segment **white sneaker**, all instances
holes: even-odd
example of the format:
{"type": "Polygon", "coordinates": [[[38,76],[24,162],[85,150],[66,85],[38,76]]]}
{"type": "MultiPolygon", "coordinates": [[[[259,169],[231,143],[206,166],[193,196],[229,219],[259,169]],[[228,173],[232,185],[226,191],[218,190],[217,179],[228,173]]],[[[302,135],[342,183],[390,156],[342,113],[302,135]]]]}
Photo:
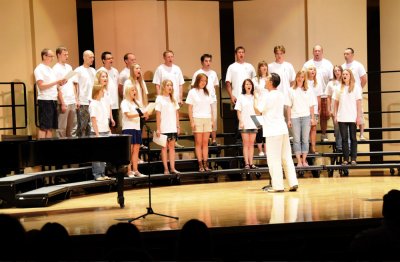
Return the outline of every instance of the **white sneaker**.
{"type": "Polygon", "coordinates": [[[106,180],[106,178],[101,176],[99,177],[98,177],[94,180],[97,181],[102,181],[106,180]]]}
{"type": "Polygon", "coordinates": [[[135,171],[134,174],[135,177],[144,177],[146,176],[142,174],[138,171],[135,171]]]}
{"type": "Polygon", "coordinates": [[[366,139],[362,134],[360,137],[360,141],[365,141],[366,139]]]}
{"type": "Polygon", "coordinates": [[[261,157],[265,156],[264,152],[261,151],[261,153],[260,151],[258,155],[261,157]]]}
{"type": "Polygon", "coordinates": [[[328,142],[330,140],[326,137],[321,140],[324,142],[328,142]]]}
{"type": "Polygon", "coordinates": [[[130,178],[135,177],[135,172],[131,171],[130,170],[127,174],[128,177],[130,178]]]}
{"type": "Polygon", "coordinates": [[[143,160],[139,158],[138,163],[139,164],[143,164],[145,162],[143,160]]]}

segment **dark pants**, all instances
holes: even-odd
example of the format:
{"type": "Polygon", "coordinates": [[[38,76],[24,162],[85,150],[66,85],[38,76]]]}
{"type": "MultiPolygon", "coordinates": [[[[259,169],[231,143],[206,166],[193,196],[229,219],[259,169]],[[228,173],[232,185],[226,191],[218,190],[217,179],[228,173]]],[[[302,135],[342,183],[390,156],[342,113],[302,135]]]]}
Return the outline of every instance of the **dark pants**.
{"type": "Polygon", "coordinates": [[[342,146],[344,158],[344,161],[349,161],[349,144],[345,142],[348,141],[350,134],[350,147],[351,161],[356,161],[357,155],[357,143],[356,134],[357,130],[356,127],[356,123],[352,122],[341,122],[337,123],[339,124],[340,133],[342,137],[342,146]]]}

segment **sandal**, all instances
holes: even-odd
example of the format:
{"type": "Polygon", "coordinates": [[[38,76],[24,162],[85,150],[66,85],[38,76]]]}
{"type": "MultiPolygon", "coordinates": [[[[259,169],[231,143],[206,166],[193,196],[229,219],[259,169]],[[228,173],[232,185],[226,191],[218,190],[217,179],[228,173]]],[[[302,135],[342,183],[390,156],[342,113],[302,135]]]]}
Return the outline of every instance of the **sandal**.
{"type": "Polygon", "coordinates": [[[208,161],[206,160],[204,160],[203,163],[204,170],[207,172],[210,172],[211,171],[208,165],[208,161]]]}
{"type": "Polygon", "coordinates": [[[354,160],[352,160],[351,163],[352,166],[356,166],[357,164],[358,163],[354,160]]]}
{"type": "Polygon", "coordinates": [[[199,168],[199,172],[204,172],[205,170],[203,166],[203,162],[202,161],[198,161],[199,168]]]}
{"type": "Polygon", "coordinates": [[[348,165],[348,161],[343,161],[342,164],[344,166],[348,165]]]}
{"type": "Polygon", "coordinates": [[[250,165],[250,169],[258,169],[258,167],[256,165],[252,164],[250,165]]]}
{"type": "Polygon", "coordinates": [[[167,169],[167,171],[164,171],[164,175],[170,175],[170,173],[167,169]]]}
{"type": "Polygon", "coordinates": [[[173,170],[175,171],[171,171],[171,174],[175,175],[179,175],[182,173],[177,170],[173,170]]]}
{"type": "Polygon", "coordinates": [[[244,169],[250,169],[250,165],[248,164],[247,163],[244,167],[244,169]]]}

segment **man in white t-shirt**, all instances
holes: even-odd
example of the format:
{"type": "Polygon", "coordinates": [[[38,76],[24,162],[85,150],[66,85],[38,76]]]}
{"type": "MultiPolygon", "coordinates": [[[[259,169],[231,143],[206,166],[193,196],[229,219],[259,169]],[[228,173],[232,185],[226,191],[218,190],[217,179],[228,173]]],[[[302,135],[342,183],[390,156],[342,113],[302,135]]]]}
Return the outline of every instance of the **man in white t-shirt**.
{"type": "Polygon", "coordinates": [[[170,50],[166,50],[163,54],[164,63],[157,67],[156,71],[155,71],[153,79],[153,83],[156,87],[157,95],[161,95],[161,85],[164,80],[171,80],[173,83],[174,97],[181,107],[183,99],[183,88],[184,80],[182,72],[179,66],[174,64],[174,53],[170,50]]]}
{"type": "Polygon", "coordinates": [[[328,139],[326,134],[327,126],[327,122],[330,118],[329,111],[327,107],[327,96],[325,91],[327,85],[329,81],[333,79],[333,66],[331,62],[323,57],[323,48],[319,45],[315,45],[313,48],[313,59],[308,60],[303,66],[303,69],[306,69],[311,66],[315,66],[317,73],[317,80],[318,84],[322,87],[321,104],[320,114],[319,117],[321,129],[321,140],[325,142],[329,140],[328,139]]]}
{"type": "Polygon", "coordinates": [[[230,65],[227,70],[225,82],[227,91],[230,97],[232,104],[235,104],[238,96],[242,93],[242,85],[245,79],[253,79],[256,75],[255,68],[249,63],[245,62],[245,47],[240,46],[235,49],[235,56],[236,62],[230,65]]]}
{"type": "MultiPolygon", "coordinates": [[[[58,137],[71,137],[76,136],[76,111],[78,102],[78,98],[75,86],[74,85],[72,79],[65,79],[67,80],[66,84],[61,87],[61,91],[58,96],[59,105],[58,110],[58,126],[57,133],[58,137]]],[[[58,80],[63,78],[72,72],[72,67],[67,63],[69,54],[66,47],[58,47],[56,50],[56,54],[58,62],[53,66],[53,70],[58,80]]]]}
{"type": "Polygon", "coordinates": [[[54,58],[54,54],[52,50],[46,48],[41,51],[42,62],[35,68],[34,73],[38,93],[37,100],[38,98],[39,123],[38,138],[51,138],[53,129],[58,129],[57,106],[58,92],[61,92],[61,88],[66,82],[66,80],[62,78],[57,78],[53,70],[50,66],[54,58]]]}
{"type": "Polygon", "coordinates": [[[298,182],[292,157],[287,125],[284,116],[284,105],[286,98],[277,88],[280,82],[280,76],[276,73],[271,73],[271,74],[266,81],[267,88],[269,92],[264,94],[262,98],[256,97],[254,105],[256,112],[261,112],[264,119],[263,128],[263,135],[266,139],[267,153],[267,161],[271,178],[271,186],[264,187],[263,190],[269,192],[284,192],[283,176],[282,165],[289,185],[289,191],[297,191],[298,187],[298,182]]]}
{"type": "Polygon", "coordinates": [[[203,54],[200,59],[201,61],[202,68],[196,71],[193,76],[191,85],[194,86],[193,85],[198,74],[203,73],[208,76],[208,83],[206,87],[208,91],[213,103],[211,104],[213,121],[212,138],[212,144],[210,145],[217,146],[216,138],[217,124],[217,105],[216,90],[219,86],[219,82],[218,77],[215,71],[211,69],[212,55],[210,54],[203,54]]]}
{"type": "MultiPolygon", "coordinates": [[[[363,65],[359,62],[355,60],[354,59],[354,49],[352,48],[346,48],[344,52],[344,56],[345,62],[342,66],[343,69],[349,69],[351,70],[353,74],[355,79],[355,83],[361,87],[363,89],[367,83],[367,74],[365,69],[363,65]]],[[[360,140],[367,140],[364,136],[364,119],[363,115],[361,116],[360,133],[360,140]]],[[[362,109],[362,113],[363,113],[363,107],[362,109]]],[[[362,103],[361,102],[361,107],[362,107],[362,103]]],[[[360,101],[362,102],[363,100],[360,101]]]]}
{"type": "Polygon", "coordinates": [[[109,95],[111,105],[111,109],[112,113],[110,117],[111,122],[111,126],[110,126],[112,133],[116,133],[117,131],[119,120],[119,102],[118,87],[119,73],[116,68],[112,67],[113,63],[113,57],[111,52],[105,50],[101,56],[103,67],[101,67],[96,71],[102,70],[107,72],[108,74],[107,91],[109,95]]]}
{"type": "Polygon", "coordinates": [[[130,75],[130,69],[132,65],[136,63],[136,56],[132,53],[126,53],[123,58],[126,66],[121,70],[119,74],[118,85],[118,91],[120,100],[124,99],[123,98],[123,87],[126,80],[129,79],[130,75]]]}
{"type": "Polygon", "coordinates": [[[83,52],[83,64],[74,70],[77,74],[73,80],[75,87],[78,92],[79,99],[77,103],[77,130],[76,134],[78,137],[90,135],[90,125],[89,103],[92,98],[92,90],[96,73],[95,69],[90,66],[93,64],[94,59],[94,55],[92,51],[88,50],[83,52]]]}
{"type": "MultiPolygon", "coordinates": [[[[269,74],[274,73],[278,74],[281,80],[277,90],[283,93],[285,98],[289,97],[288,96],[288,91],[295,81],[296,73],[292,64],[285,61],[285,55],[286,51],[284,45],[279,45],[274,47],[275,62],[268,64],[268,70],[269,74]]],[[[287,123],[287,106],[284,106],[284,112],[285,120],[287,123]]],[[[289,135],[292,139],[291,129],[289,129],[289,135]]]]}

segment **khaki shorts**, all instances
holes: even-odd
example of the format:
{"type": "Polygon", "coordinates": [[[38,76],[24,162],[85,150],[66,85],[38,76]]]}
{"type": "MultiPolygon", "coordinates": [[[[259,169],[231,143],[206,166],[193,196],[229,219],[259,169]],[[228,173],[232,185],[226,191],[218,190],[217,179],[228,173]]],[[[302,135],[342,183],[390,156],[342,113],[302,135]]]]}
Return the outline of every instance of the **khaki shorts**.
{"type": "Polygon", "coordinates": [[[198,133],[211,132],[212,130],[212,122],[211,118],[194,118],[195,130],[193,130],[193,133],[198,133]]]}

